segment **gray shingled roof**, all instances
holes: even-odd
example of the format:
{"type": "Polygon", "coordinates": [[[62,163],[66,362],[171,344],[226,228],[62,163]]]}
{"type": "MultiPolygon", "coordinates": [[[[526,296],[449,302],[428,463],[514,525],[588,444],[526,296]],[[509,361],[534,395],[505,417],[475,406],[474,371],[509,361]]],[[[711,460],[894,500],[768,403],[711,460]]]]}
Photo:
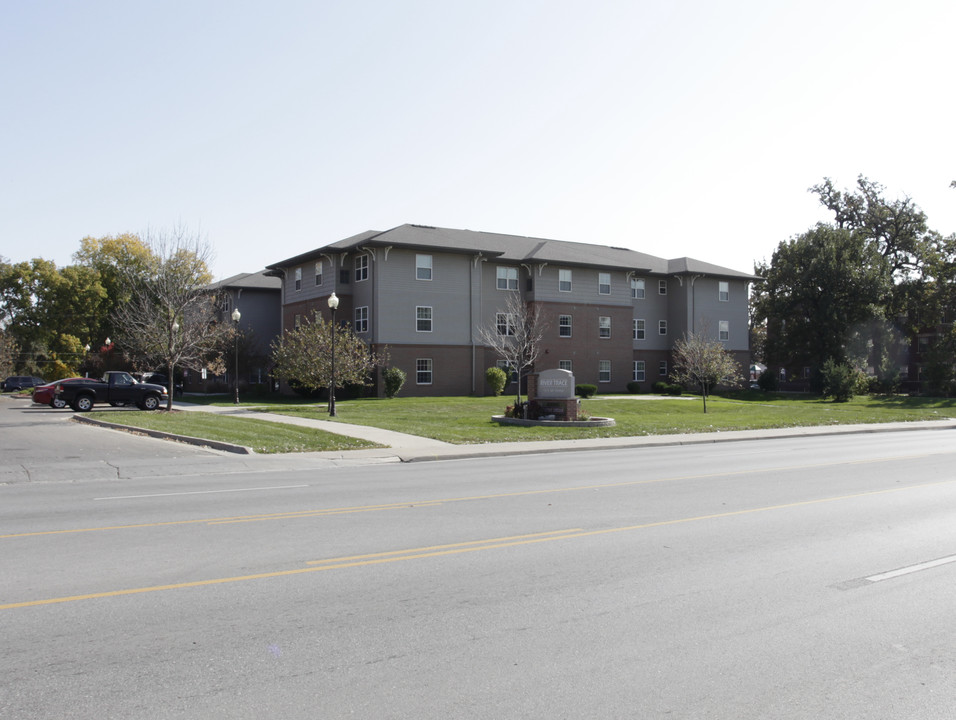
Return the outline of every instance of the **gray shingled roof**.
{"type": "Polygon", "coordinates": [[[232,288],[267,289],[281,290],[281,279],[277,277],[267,276],[264,270],[256,273],[242,273],[217,281],[206,286],[206,289],[218,289],[227,287],[232,288]]]}
{"type": "Polygon", "coordinates": [[[273,268],[287,267],[309,261],[331,252],[339,252],[365,247],[399,246],[449,252],[473,253],[477,252],[506,261],[600,267],[612,267],[659,274],[695,273],[740,278],[755,278],[750,274],[687,258],[668,260],[628,249],[583,243],[474,231],[405,224],[384,232],[367,231],[269,266],[273,268]]]}

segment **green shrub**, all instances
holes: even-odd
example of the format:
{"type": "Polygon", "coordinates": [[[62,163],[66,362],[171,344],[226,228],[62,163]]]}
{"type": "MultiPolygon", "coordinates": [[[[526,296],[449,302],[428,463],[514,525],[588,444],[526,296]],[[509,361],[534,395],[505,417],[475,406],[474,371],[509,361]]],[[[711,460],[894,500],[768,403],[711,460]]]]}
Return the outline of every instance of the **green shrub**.
{"type": "Polygon", "coordinates": [[[768,369],[758,377],[757,382],[760,389],[767,392],[775,391],[779,389],[779,385],[777,373],[768,369]]]}
{"type": "Polygon", "coordinates": [[[848,365],[838,363],[830,357],[824,364],[821,371],[822,391],[823,397],[831,397],[834,402],[846,402],[852,398],[856,390],[859,373],[848,365]]]}
{"type": "Polygon", "coordinates": [[[663,381],[658,381],[653,384],[652,389],[654,393],[661,394],[667,394],[670,386],[667,382],[663,381]]]}
{"type": "Polygon", "coordinates": [[[394,398],[401,390],[406,380],[406,373],[398,367],[388,367],[383,370],[384,391],[386,398],[394,398]]]}
{"type": "Polygon", "coordinates": [[[634,394],[638,394],[642,392],[642,383],[636,381],[632,381],[627,384],[627,389],[629,393],[634,394]]]}
{"type": "Polygon", "coordinates": [[[596,385],[590,384],[579,384],[575,386],[575,394],[586,399],[592,397],[597,394],[598,389],[596,385]]]}
{"type": "Polygon", "coordinates": [[[667,388],[667,392],[666,394],[674,396],[679,396],[682,394],[683,390],[682,386],[678,384],[670,384],[667,388]]]}
{"type": "Polygon", "coordinates": [[[505,370],[496,366],[487,368],[485,375],[486,379],[495,396],[501,395],[507,383],[508,375],[505,370]]]}

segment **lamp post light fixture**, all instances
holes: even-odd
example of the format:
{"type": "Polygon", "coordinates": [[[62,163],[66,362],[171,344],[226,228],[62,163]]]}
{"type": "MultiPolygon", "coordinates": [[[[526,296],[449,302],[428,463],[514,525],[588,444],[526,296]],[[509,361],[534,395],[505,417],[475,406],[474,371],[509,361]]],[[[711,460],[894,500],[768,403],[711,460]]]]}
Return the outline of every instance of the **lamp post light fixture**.
{"type": "Polygon", "coordinates": [[[241,314],[238,308],[235,308],[232,313],[231,316],[235,324],[235,349],[234,353],[235,357],[235,377],[234,381],[235,385],[234,404],[239,405],[239,377],[238,348],[239,326],[239,322],[241,318],[241,314]]]}
{"type": "Polygon", "coordinates": [[[335,339],[336,335],[335,316],[337,308],[339,304],[339,300],[333,291],[328,300],[328,304],[331,311],[331,379],[329,391],[329,416],[336,417],[335,402],[335,386],[336,382],[335,365],[335,339]]]}

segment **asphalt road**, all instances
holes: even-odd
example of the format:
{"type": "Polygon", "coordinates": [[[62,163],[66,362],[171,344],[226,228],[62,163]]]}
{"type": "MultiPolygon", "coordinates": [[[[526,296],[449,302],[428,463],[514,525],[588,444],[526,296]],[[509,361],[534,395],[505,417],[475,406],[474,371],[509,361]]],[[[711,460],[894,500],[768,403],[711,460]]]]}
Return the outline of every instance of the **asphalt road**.
{"type": "MultiPolygon", "coordinates": [[[[226,466],[189,475],[181,470],[122,482],[96,480],[0,485],[0,718],[895,718],[952,718],[956,707],[956,479],[953,432],[938,430],[378,466],[234,473],[226,466]]],[[[130,436],[128,453],[204,453],[130,436]]],[[[22,440],[2,427],[0,453],[22,440]]],[[[44,444],[47,425],[38,422],[30,437],[44,444]]],[[[69,446],[84,461],[83,446],[69,446]]]]}

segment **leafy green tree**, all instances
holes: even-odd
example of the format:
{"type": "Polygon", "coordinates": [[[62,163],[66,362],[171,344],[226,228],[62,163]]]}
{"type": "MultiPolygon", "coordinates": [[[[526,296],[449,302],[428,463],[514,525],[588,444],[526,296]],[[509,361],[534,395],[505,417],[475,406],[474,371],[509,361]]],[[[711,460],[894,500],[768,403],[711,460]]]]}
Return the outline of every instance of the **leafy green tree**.
{"type": "Polygon", "coordinates": [[[766,344],[768,364],[798,364],[819,368],[831,357],[841,364],[847,361],[847,344],[854,328],[876,317],[890,279],[883,259],[876,248],[852,231],[821,224],[809,231],[778,246],[769,265],[763,268],[763,285],[755,302],[754,317],[768,323],[766,344]]]}
{"type": "Polygon", "coordinates": [[[5,378],[11,375],[15,374],[15,366],[19,350],[18,346],[12,335],[3,330],[0,330],[0,378],[5,378]]]}
{"type": "Polygon", "coordinates": [[[405,382],[407,377],[405,372],[399,368],[395,367],[387,367],[382,372],[385,396],[390,399],[395,397],[399,393],[405,382]]]}
{"type": "Polygon", "coordinates": [[[831,358],[823,364],[821,371],[822,393],[823,397],[830,397],[836,402],[846,402],[853,397],[857,384],[859,372],[846,363],[840,363],[831,358]]]}
{"type": "Polygon", "coordinates": [[[720,385],[734,387],[740,384],[743,371],[739,364],[720,342],[708,339],[704,332],[690,332],[675,342],[673,350],[673,365],[671,375],[674,380],[685,385],[699,387],[703,402],[703,412],[707,413],[707,397],[715,386],[720,385]]]}
{"type": "MultiPolygon", "coordinates": [[[[299,327],[285,332],[272,343],[272,357],[275,364],[275,372],[288,381],[294,381],[305,388],[313,390],[330,387],[332,379],[332,324],[316,314],[312,320],[304,319],[299,327]]],[[[336,387],[351,384],[365,384],[369,382],[375,368],[387,364],[387,353],[373,353],[367,344],[355,334],[350,324],[344,323],[335,327],[335,375],[336,387]]]]}

